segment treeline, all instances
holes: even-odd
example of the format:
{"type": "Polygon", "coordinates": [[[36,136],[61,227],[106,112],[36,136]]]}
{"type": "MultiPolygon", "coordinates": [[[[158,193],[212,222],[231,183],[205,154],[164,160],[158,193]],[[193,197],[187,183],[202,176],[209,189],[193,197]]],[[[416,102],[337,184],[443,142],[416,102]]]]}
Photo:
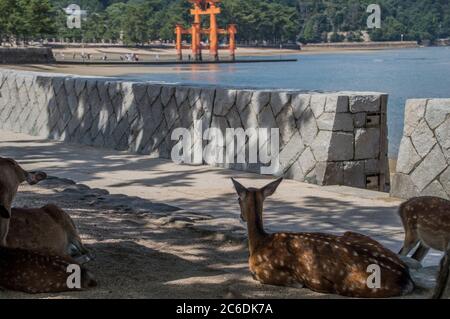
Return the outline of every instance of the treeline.
{"type": "Polygon", "coordinates": [[[285,0],[286,4],[295,5],[299,13],[301,26],[300,37],[305,42],[318,42],[326,40],[325,33],[333,32],[337,34],[347,32],[357,34],[362,30],[367,29],[367,19],[369,14],[365,11],[370,4],[375,3],[381,5],[382,23],[381,29],[370,30],[370,38],[374,41],[398,41],[402,39],[419,41],[428,40],[432,41],[439,38],[446,38],[450,36],[450,4],[448,0],[330,0],[309,0],[305,1],[299,0],[285,0]]]}
{"type": "MultiPolygon", "coordinates": [[[[117,41],[121,39],[127,44],[141,44],[156,40],[174,40],[174,24],[182,23],[187,26],[191,20],[189,13],[190,3],[186,0],[130,0],[126,1],[110,0],[0,0],[0,36],[4,39],[28,40],[45,38],[66,39],[78,41],[117,41]],[[66,14],[62,9],[73,3],[79,4],[88,13],[81,30],[66,28],[66,14]]],[[[366,23],[368,15],[366,8],[374,0],[222,0],[223,13],[219,19],[219,23],[224,26],[229,23],[237,23],[239,31],[238,41],[282,43],[299,41],[303,43],[333,41],[361,41],[361,31],[367,29],[366,23]]],[[[378,41],[415,40],[419,41],[450,37],[450,5],[448,0],[377,0],[382,9],[382,28],[369,32],[371,40],[378,41]]]]}

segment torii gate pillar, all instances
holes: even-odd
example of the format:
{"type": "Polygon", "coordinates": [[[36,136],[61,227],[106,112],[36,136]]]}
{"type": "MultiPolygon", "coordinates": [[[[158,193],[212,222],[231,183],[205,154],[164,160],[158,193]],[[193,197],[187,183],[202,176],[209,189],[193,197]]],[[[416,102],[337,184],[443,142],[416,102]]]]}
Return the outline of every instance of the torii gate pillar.
{"type": "Polygon", "coordinates": [[[216,62],[219,60],[219,50],[224,48],[219,48],[219,35],[229,35],[229,48],[232,60],[235,60],[236,42],[235,38],[237,31],[237,26],[233,24],[228,26],[227,29],[219,29],[217,22],[217,15],[221,13],[221,9],[216,5],[222,1],[220,0],[188,0],[194,5],[190,12],[194,17],[194,22],[190,29],[185,29],[180,25],[176,25],[175,31],[176,35],[176,48],[179,61],[183,59],[182,51],[183,49],[182,38],[183,34],[190,34],[192,39],[191,47],[192,55],[196,61],[202,61],[202,34],[209,35],[209,48],[210,54],[216,62]],[[210,25],[209,29],[202,28],[201,24],[203,15],[209,15],[210,19],[210,25]]]}

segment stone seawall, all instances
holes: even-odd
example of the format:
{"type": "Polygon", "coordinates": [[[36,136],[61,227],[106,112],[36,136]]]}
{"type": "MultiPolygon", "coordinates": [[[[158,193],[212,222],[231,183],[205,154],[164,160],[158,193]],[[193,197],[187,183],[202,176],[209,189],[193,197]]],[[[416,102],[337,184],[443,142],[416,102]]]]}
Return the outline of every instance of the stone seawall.
{"type": "Polygon", "coordinates": [[[0,48],[0,64],[18,64],[41,63],[54,63],[55,59],[52,50],[49,48],[0,48]]]}
{"type": "MultiPolygon", "coordinates": [[[[109,148],[167,158],[171,158],[171,151],[176,142],[171,139],[172,132],[177,128],[187,128],[193,133],[195,145],[195,121],[202,121],[203,128],[217,128],[223,132],[228,128],[279,128],[281,174],[288,178],[324,185],[344,185],[381,190],[386,190],[389,185],[387,158],[387,137],[386,118],[387,96],[379,93],[359,93],[349,92],[327,93],[268,91],[194,87],[124,82],[100,79],[0,70],[0,128],[68,142],[109,148]]],[[[244,171],[259,172],[260,164],[220,164],[224,166],[244,171]]],[[[252,142],[247,138],[246,147],[252,142]]]]}
{"type": "Polygon", "coordinates": [[[405,123],[404,134],[401,142],[397,165],[396,172],[393,178],[391,194],[396,197],[407,198],[430,195],[450,199],[450,99],[418,99],[407,101],[405,112],[405,123]]]}

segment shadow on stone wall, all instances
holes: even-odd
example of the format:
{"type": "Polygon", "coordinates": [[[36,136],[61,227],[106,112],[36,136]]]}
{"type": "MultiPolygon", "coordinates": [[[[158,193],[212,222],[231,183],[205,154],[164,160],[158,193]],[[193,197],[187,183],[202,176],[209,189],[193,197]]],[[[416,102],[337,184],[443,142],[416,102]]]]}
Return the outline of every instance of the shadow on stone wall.
{"type": "Polygon", "coordinates": [[[329,139],[328,148],[324,152],[328,151],[321,159],[317,167],[317,176],[323,185],[344,185],[359,188],[368,188],[373,190],[388,191],[390,182],[387,149],[387,123],[386,119],[387,101],[387,96],[369,93],[365,95],[359,95],[339,96],[335,99],[328,100],[325,107],[325,111],[318,119],[318,124],[324,139],[329,139]]]}
{"type": "MultiPolygon", "coordinates": [[[[386,123],[379,115],[375,127],[366,127],[366,119],[380,112],[380,99],[384,96],[376,93],[325,93],[242,90],[177,86],[111,81],[104,79],[59,76],[17,72],[0,72],[2,95],[0,109],[1,128],[67,142],[119,150],[170,159],[173,146],[180,140],[172,140],[172,134],[176,128],[187,128],[192,135],[191,148],[198,142],[204,149],[208,142],[195,134],[194,121],[201,121],[203,130],[217,127],[225,137],[227,128],[250,129],[279,129],[279,151],[280,171],[274,175],[283,175],[288,178],[323,185],[345,185],[365,188],[367,174],[382,175],[387,164],[387,157],[380,156],[381,144],[387,144],[387,135],[379,128],[386,123]]],[[[263,164],[260,146],[268,142],[252,145],[255,141],[247,137],[245,145],[246,163],[237,163],[237,148],[232,163],[224,163],[226,145],[214,145],[218,152],[222,154],[222,160],[214,165],[245,171],[260,173],[263,164]],[[249,163],[249,150],[253,146],[259,150],[257,163],[249,163]]],[[[204,159],[196,164],[206,163],[204,159]]]]}

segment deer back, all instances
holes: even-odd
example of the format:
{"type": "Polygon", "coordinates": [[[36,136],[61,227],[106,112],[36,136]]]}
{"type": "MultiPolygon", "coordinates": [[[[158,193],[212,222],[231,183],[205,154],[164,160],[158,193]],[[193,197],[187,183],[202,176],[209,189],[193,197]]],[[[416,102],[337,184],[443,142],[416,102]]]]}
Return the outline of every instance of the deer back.
{"type": "MultiPolygon", "coordinates": [[[[78,265],[75,261],[67,257],[63,257],[54,255],[46,255],[26,250],[0,247],[0,282],[0,287],[10,290],[34,294],[37,293],[46,293],[72,291],[77,289],[72,289],[68,287],[67,280],[70,275],[68,267],[71,265],[78,265]]],[[[97,284],[89,272],[80,266],[81,272],[81,289],[97,286],[97,284]]]]}
{"type": "Polygon", "coordinates": [[[301,234],[272,234],[265,245],[259,249],[250,259],[250,269],[264,281],[268,281],[276,284],[277,280],[286,283],[286,276],[291,277],[287,280],[287,284],[298,282],[313,290],[320,292],[333,293],[354,297],[384,297],[399,296],[411,292],[414,287],[407,266],[393,253],[374,240],[359,234],[347,233],[343,236],[339,236],[317,233],[305,233],[301,234]],[[368,284],[368,278],[371,274],[367,269],[372,265],[377,265],[380,270],[380,288],[371,288],[368,284]]]}
{"type": "Polygon", "coordinates": [[[417,197],[419,198],[414,198],[404,203],[400,206],[399,213],[406,232],[415,232],[424,243],[430,247],[444,252],[450,240],[450,201],[436,197],[417,197]]]}
{"type": "Polygon", "coordinates": [[[28,249],[36,251],[47,252],[63,256],[69,256],[76,257],[89,254],[87,250],[82,243],[81,239],[74,223],[68,214],[58,207],[54,205],[48,205],[39,209],[13,208],[9,233],[7,239],[8,247],[28,249]]]}

